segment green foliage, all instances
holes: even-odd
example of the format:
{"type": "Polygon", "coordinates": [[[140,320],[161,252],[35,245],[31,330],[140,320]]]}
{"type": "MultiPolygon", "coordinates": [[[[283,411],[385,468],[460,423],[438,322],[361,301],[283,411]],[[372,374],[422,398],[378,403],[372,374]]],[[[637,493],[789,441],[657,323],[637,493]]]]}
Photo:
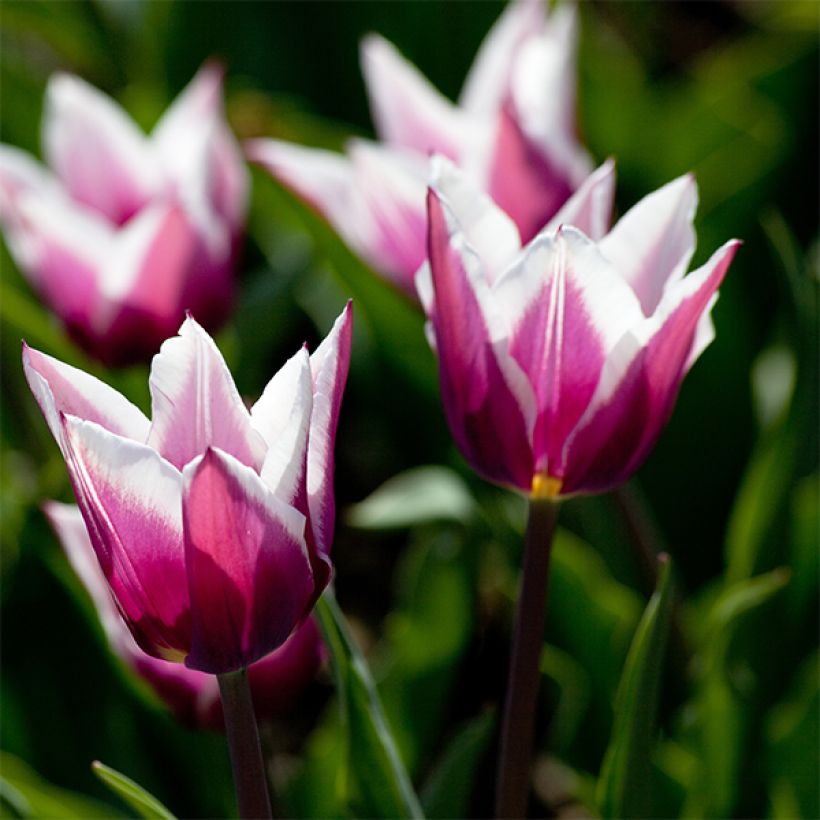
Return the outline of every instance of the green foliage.
{"type": "Polygon", "coordinates": [[[331,657],[342,718],[343,730],[346,734],[346,779],[341,785],[344,790],[343,800],[359,816],[408,817],[423,817],[420,806],[386,721],[377,692],[364,660],[330,591],[326,591],[316,606],[316,614],[331,657]]]}
{"type": "Polygon", "coordinates": [[[604,817],[651,817],[657,815],[653,810],[652,775],[652,750],[655,744],[657,702],[663,669],[664,653],[673,602],[671,563],[666,556],[659,564],[658,585],[637,627],[624,667],[617,693],[612,737],[603,762],[598,786],[600,807],[604,817]]]}
{"type": "Polygon", "coordinates": [[[136,811],[139,816],[145,820],[174,820],[174,816],[152,795],[130,778],[98,761],[94,761],[92,765],[92,770],[106,786],[136,811]]]}
{"type": "Polygon", "coordinates": [[[476,769],[491,740],[495,724],[495,713],[486,712],[459,729],[446,747],[426,782],[421,794],[425,815],[429,818],[448,818],[469,816],[470,800],[477,773],[476,769]]]}
{"type": "Polygon", "coordinates": [[[761,619],[767,616],[767,605],[789,582],[789,572],[779,569],[761,576],[727,585],[705,616],[704,643],[700,650],[700,679],[692,706],[694,741],[699,765],[693,769],[693,780],[689,783],[685,815],[722,817],[732,813],[738,800],[742,774],[761,694],[759,674],[750,666],[747,641],[760,627],[761,619]]]}
{"type": "Polygon", "coordinates": [[[10,818],[51,818],[55,820],[82,820],[93,818],[108,818],[123,817],[124,815],[108,805],[85,796],[58,787],[44,780],[21,760],[7,753],[0,753],[0,816],[10,818]]]}

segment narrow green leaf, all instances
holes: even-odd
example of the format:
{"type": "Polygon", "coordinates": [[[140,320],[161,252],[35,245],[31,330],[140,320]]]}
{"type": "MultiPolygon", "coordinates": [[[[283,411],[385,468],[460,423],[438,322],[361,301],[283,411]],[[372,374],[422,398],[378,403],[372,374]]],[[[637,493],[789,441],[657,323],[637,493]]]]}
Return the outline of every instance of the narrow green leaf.
{"type": "Polygon", "coordinates": [[[468,817],[470,799],[479,763],[490,743],[495,725],[495,712],[486,712],[460,728],[448,745],[427,780],[422,791],[422,801],[426,816],[430,818],[468,817]]]}
{"type": "Polygon", "coordinates": [[[110,806],[89,797],[56,786],[45,780],[24,762],[11,754],[1,752],[0,758],[0,817],[35,818],[52,818],[56,820],[82,820],[94,818],[114,818],[124,816],[110,806]]]}
{"type": "Polygon", "coordinates": [[[820,656],[813,652],[794,676],[794,681],[784,699],[769,713],[766,725],[764,754],[771,807],[771,816],[775,818],[820,817],[820,766],[816,755],[809,752],[820,748],[820,656]]]}
{"type": "Polygon", "coordinates": [[[749,645],[759,640],[753,623],[746,623],[754,615],[760,617],[760,611],[789,581],[790,573],[783,568],[732,584],[718,596],[710,611],[697,664],[701,671],[695,698],[689,709],[698,764],[693,771],[683,812],[684,816],[705,816],[714,817],[731,815],[738,799],[742,771],[749,748],[752,726],[760,698],[758,677],[749,662],[749,645]]]}
{"type": "Polygon", "coordinates": [[[378,529],[407,528],[415,525],[445,520],[466,523],[475,515],[475,503],[463,480],[452,470],[439,466],[424,466],[411,469],[389,479],[364,500],[350,507],[347,512],[347,522],[352,526],[364,529],[378,529]]]}
{"type": "Polygon", "coordinates": [[[554,710],[550,718],[549,737],[549,746],[552,753],[559,757],[566,753],[574,739],[578,736],[584,718],[588,711],[592,693],[589,677],[584,668],[570,654],[546,643],[542,651],[540,666],[541,674],[554,684],[558,691],[554,710]]]}
{"type": "Polygon", "coordinates": [[[652,817],[652,753],[656,740],[656,708],[663,666],[663,659],[672,605],[671,563],[667,557],[660,563],[658,584],[639,623],[625,663],[616,699],[615,719],[610,743],[605,756],[598,788],[598,799],[603,817],[652,817]]]}
{"type": "Polygon", "coordinates": [[[316,615],[331,657],[344,726],[347,734],[347,769],[346,796],[352,811],[359,816],[417,818],[423,817],[422,810],[386,721],[376,688],[363,657],[357,647],[331,591],[327,589],[316,605],[316,615]]]}
{"type": "Polygon", "coordinates": [[[91,769],[105,785],[135,810],[139,816],[145,820],[175,820],[174,816],[163,804],[130,778],[98,761],[93,761],[91,769]]]}

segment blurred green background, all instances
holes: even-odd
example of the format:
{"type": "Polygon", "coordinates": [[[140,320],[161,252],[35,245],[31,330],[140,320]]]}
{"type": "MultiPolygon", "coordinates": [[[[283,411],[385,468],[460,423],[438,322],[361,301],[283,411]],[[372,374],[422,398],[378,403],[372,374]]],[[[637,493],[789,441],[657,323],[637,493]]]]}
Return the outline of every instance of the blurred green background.
{"type": "MultiPolygon", "coordinates": [[[[567,502],[555,554],[543,668],[544,710],[537,763],[534,812],[541,817],[596,812],[595,783],[613,728],[613,705],[621,668],[648,592],[629,529],[639,517],[674,559],[681,639],[670,647],[647,786],[654,815],[818,817],[818,562],[817,397],[818,4],[811,0],[580,3],[579,129],[594,159],[617,158],[619,211],[675,176],[693,170],[700,186],[697,265],[732,235],[744,240],[714,313],[718,338],[686,379],[674,416],[650,460],[624,494],[567,502]]],[[[337,491],[340,519],[335,550],[337,594],[374,669],[392,728],[430,816],[486,816],[491,810],[495,708],[502,694],[524,509],[519,501],[471,476],[450,441],[438,400],[434,360],[423,339],[421,319],[347,252],[317,218],[257,172],[235,317],[217,338],[244,395],[255,398],[276,368],[305,340],[315,346],[349,296],[355,297],[355,349],[337,444],[337,491]]],[[[180,816],[227,816],[234,808],[223,738],[182,729],[109,652],[90,604],[37,507],[46,498],[72,499],[65,469],[21,375],[19,338],[104,377],[146,408],[147,368],[106,375],[74,349],[37,301],[2,247],[0,532],[2,536],[2,696],[0,808],[4,816],[35,816],[128,814],[90,773],[90,760],[99,759],[141,782],[180,816]]],[[[503,7],[493,2],[230,2],[4,0],[0,9],[0,139],[37,154],[44,83],[57,68],[76,72],[115,97],[147,129],[210,55],[227,64],[227,113],[239,138],[268,135],[336,148],[351,134],[373,134],[358,65],[358,40],[371,29],[386,35],[448,96],[455,97],[479,43],[503,7]]],[[[280,814],[319,817],[367,813],[347,804],[338,784],[344,760],[329,676],[323,674],[288,718],[269,728],[280,814]]]]}

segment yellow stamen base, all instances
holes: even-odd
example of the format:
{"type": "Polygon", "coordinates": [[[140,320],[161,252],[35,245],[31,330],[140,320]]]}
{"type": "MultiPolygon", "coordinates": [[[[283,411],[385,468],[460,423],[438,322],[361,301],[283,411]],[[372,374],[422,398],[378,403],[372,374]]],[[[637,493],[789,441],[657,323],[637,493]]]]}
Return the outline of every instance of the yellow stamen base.
{"type": "Polygon", "coordinates": [[[551,500],[557,498],[560,494],[562,486],[562,480],[543,473],[536,473],[533,477],[532,483],[531,496],[532,499],[538,499],[551,500]]]}
{"type": "Polygon", "coordinates": [[[159,648],[159,653],[164,660],[177,663],[183,663],[187,653],[182,651],[166,647],[159,648]]]}

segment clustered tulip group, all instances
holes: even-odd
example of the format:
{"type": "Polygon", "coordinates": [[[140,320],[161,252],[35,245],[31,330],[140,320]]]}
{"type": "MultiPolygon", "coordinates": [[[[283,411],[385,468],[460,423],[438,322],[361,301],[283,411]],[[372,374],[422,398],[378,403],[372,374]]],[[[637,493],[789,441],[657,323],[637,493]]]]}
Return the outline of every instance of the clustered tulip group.
{"type": "MultiPolygon", "coordinates": [[[[104,382],[24,345],[25,376],[65,460],[78,507],[49,502],[44,509],[95,604],[113,649],[153,686],[187,723],[213,727],[221,724],[215,677],[249,668],[254,701],[261,716],[287,709],[324,654],[311,610],[332,577],[334,443],[351,350],[352,308],[347,305],[315,353],[302,348],[276,373],[249,410],[209,333],[228,317],[247,201],[247,169],[221,110],[222,69],[207,63],[146,138],[114,102],[72,75],[58,74],[48,84],[43,132],[44,168],[16,148],[0,145],[0,219],[11,254],[29,283],[81,347],[109,366],[153,359],[150,374],[151,419],[104,382]]],[[[565,3],[549,14],[540,0],[513,0],[483,43],[456,106],[437,92],[388,42],[373,34],[362,42],[362,68],[380,142],[351,140],[344,155],[269,139],[246,142],[246,154],[315,208],[363,260],[425,312],[430,343],[438,359],[442,402],[450,430],[467,463],[483,477],[537,500],[608,491],[628,479],[644,461],[669,418],[683,378],[715,333],[709,315],[738,243],[730,241],[687,276],[695,244],[696,184],[685,175],[644,198],[612,225],[615,173],[611,159],[595,170],[575,134],[576,9],[565,3]]]]}

